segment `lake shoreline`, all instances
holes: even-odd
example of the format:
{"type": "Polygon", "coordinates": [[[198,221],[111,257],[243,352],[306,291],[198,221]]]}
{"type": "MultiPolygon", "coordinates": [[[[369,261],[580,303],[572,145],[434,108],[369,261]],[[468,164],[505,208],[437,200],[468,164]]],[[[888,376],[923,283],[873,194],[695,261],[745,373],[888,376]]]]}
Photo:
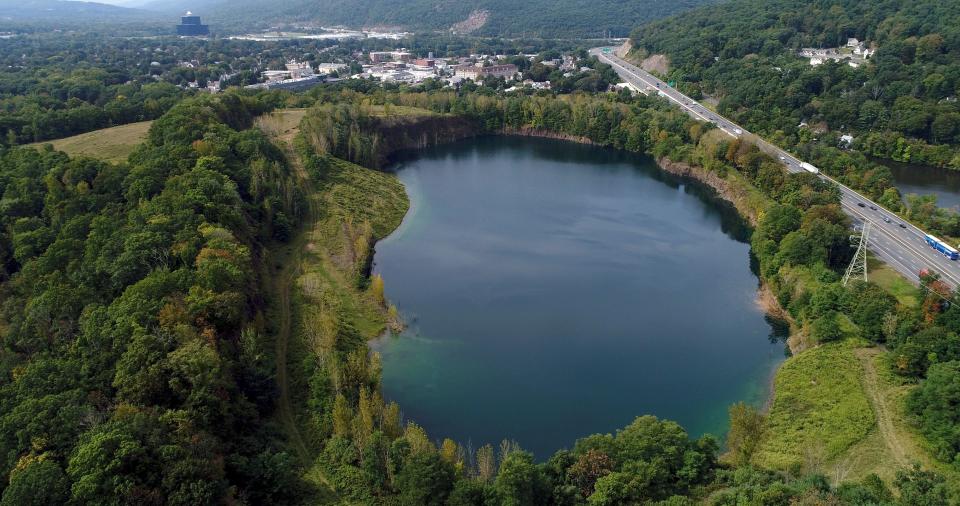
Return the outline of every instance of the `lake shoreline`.
{"type": "MultiPolygon", "coordinates": [[[[744,189],[738,187],[715,172],[704,168],[686,163],[677,162],[665,157],[656,160],[661,170],[679,176],[693,179],[714,189],[720,198],[730,203],[737,209],[738,213],[754,227],[757,225],[759,216],[757,211],[747,204],[744,189]]],[[[796,328],[795,321],[789,313],[780,304],[767,282],[758,274],[760,284],[757,295],[757,305],[770,316],[788,322],[791,330],[787,344],[792,354],[797,354],[807,348],[801,332],[796,328]]],[[[771,389],[771,398],[774,393],[771,389]]]]}
{"type": "MultiPolygon", "coordinates": [[[[754,228],[758,222],[758,216],[756,211],[748,205],[742,196],[743,191],[734,187],[731,183],[717,174],[702,167],[676,162],[665,157],[657,159],[657,166],[666,172],[695,180],[712,188],[716,191],[719,197],[731,203],[743,217],[749,221],[754,228]]],[[[797,327],[794,319],[780,304],[769,285],[762,276],[758,275],[759,283],[756,303],[767,315],[789,322],[790,334],[787,340],[787,345],[792,355],[796,355],[808,348],[804,335],[797,327]]],[[[768,393],[760,407],[761,412],[768,413],[772,407],[776,392],[776,378],[785,362],[781,362],[771,373],[768,379],[768,393]]]]}
{"type": "MultiPolygon", "coordinates": [[[[558,154],[558,152],[565,152],[572,149],[575,153],[576,151],[571,144],[569,148],[563,148],[562,142],[556,145],[546,144],[539,150],[544,153],[549,153],[549,157],[554,160],[561,163],[572,163],[578,161],[588,162],[592,163],[597,159],[603,159],[608,157],[619,160],[624,169],[628,169],[637,164],[641,164],[645,166],[641,173],[646,175],[645,177],[664,183],[673,190],[662,190],[669,195],[669,200],[674,199],[675,191],[679,190],[684,194],[698,197],[702,203],[709,204],[719,205],[718,209],[724,209],[723,214],[727,216],[726,223],[722,228],[729,238],[739,242],[743,243],[744,248],[740,250],[739,257],[741,263],[744,258],[742,253],[748,253],[749,245],[748,235],[743,234],[749,234],[749,227],[746,227],[747,224],[755,225],[758,217],[763,215],[759,212],[750,212],[751,209],[762,210],[762,203],[754,192],[739,179],[737,174],[731,173],[727,175],[726,180],[730,186],[722,194],[724,202],[716,198],[718,193],[715,186],[722,178],[719,173],[715,173],[716,179],[710,182],[714,184],[705,184],[711,188],[709,189],[701,185],[701,183],[709,183],[692,176],[688,171],[695,170],[704,170],[702,169],[691,169],[689,168],[677,169],[678,173],[674,172],[674,175],[681,176],[676,178],[672,177],[666,177],[662,172],[672,172],[665,170],[660,166],[654,167],[651,162],[658,162],[654,158],[642,153],[632,153],[627,150],[621,150],[607,149],[592,142],[585,142],[581,139],[575,137],[556,135],[536,129],[527,129],[515,131],[504,131],[499,134],[487,135],[479,135],[478,138],[486,137],[490,139],[485,141],[480,140],[481,144],[494,145],[506,144],[517,145],[525,145],[529,142],[520,137],[537,137],[551,141],[561,140],[568,141],[585,146],[594,146],[601,147],[605,153],[601,152],[597,152],[591,157],[578,157],[574,155],[568,156],[558,154]],[[746,198],[742,201],[746,203],[732,210],[728,202],[732,201],[738,194],[738,189],[746,198]],[[515,137],[513,141],[508,143],[500,135],[515,137]],[[690,189],[683,189],[686,186],[699,188],[695,191],[690,189]],[[641,155],[639,158],[635,155],[641,155]],[[743,232],[736,232],[738,230],[743,232]],[[734,235],[738,236],[736,239],[734,235]]],[[[752,391],[746,396],[744,392],[740,392],[739,396],[733,395],[722,397],[723,401],[718,403],[715,401],[711,408],[712,418],[717,420],[716,427],[710,424],[714,422],[706,422],[696,418],[691,418],[692,424],[689,429],[695,431],[704,431],[722,436],[725,431],[726,423],[726,409],[728,405],[741,400],[748,400],[759,408],[770,403],[771,393],[770,385],[774,374],[779,367],[779,363],[783,360],[783,355],[782,351],[782,342],[773,346],[777,349],[771,349],[763,360],[767,360],[769,365],[764,367],[764,372],[751,379],[751,385],[747,388],[752,391]],[[723,423],[719,422],[720,418],[723,418],[723,423]]],[[[766,336],[770,333],[772,328],[775,331],[784,329],[782,325],[776,325],[776,328],[764,326],[762,320],[765,314],[778,314],[774,311],[766,311],[768,310],[757,311],[756,309],[760,305],[754,305],[760,298],[760,282],[756,272],[754,271],[749,282],[744,278],[740,278],[747,283],[741,286],[738,290],[736,294],[729,294],[730,297],[740,298],[746,296],[745,300],[747,313],[752,313],[751,322],[755,319],[759,319],[760,328],[755,325],[751,326],[747,326],[741,325],[732,327],[728,326],[726,332],[732,335],[739,336],[738,341],[743,342],[742,337],[748,332],[752,335],[754,334],[766,344],[766,336]]],[[[376,263],[382,268],[377,270],[387,281],[387,287],[411,286],[411,273],[405,277],[400,271],[391,271],[388,263],[383,263],[379,255],[390,248],[384,248],[385,244],[378,243],[375,248],[378,252],[378,257],[376,263]],[[388,266],[384,271],[383,266],[388,266]]],[[[395,356],[410,355],[418,346],[423,350],[423,344],[418,345],[409,343],[399,344],[391,340],[386,339],[380,338],[370,343],[373,349],[378,349],[385,357],[385,362],[390,362],[388,356],[391,352],[391,348],[380,348],[387,342],[392,343],[393,352],[395,356]]],[[[388,293],[388,298],[392,299],[402,308],[406,317],[416,315],[413,320],[409,320],[408,322],[414,334],[420,332],[419,326],[414,322],[418,319],[426,315],[423,309],[416,307],[416,304],[407,304],[409,297],[406,299],[398,293],[388,293]]],[[[668,220],[667,223],[671,220],[680,220],[683,215],[675,215],[670,211],[666,211],[667,207],[663,206],[654,206],[660,214],[667,213],[662,217],[668,220]]],[[[435,416],[431,417],[429,411],[425,413],[417,413],[413,416],[424,423],[430,423],[437,424],[439,419],[435,416]]],[[[613,192],[613,196],[626,200],[622,202],[624,204],[636,201],[635,197],[630,196],[639,194],[635,193],[627,194],[622,192],[613,192]]],[[[412,181],[416,183],[412,186],[407,186],[408,183],[405,183],[409,195],[421,192],[417,189],[423,184],[420,178],[413,178],[412,181]]],[[[405,406],[412,406],[417,405],[414,399],[405,399],[394,392],[393,398],[405,406]]],[[[482,431],[479,435],[469,431],[464,431],[463,434],[473,434],[469,437],[479,437],[493,441],[492,436],[483,434],[482,431]]],[[[444,425],[442,424],[435,426],[445,434],[452,434],[456,437],[464,437],[455,431],[443,430],[444,425]]],[[[634,219],[628,219],[633,227],[647,227],[651,226],[634,219]]],[[[731,356],[730,363],[739,363],[748,356],[751,356],[749,350],[746,355],[739,355],[741,359],[731,356]]],[[[462,179],[472,180],[467,173],[457,176],[451,173],[446,177],[455,179],[459,178],[462,179]]],[[[431,206],[421,204],[419,207],[415,202],[411,202],[410,212],[418,207],[427,210],[431,209],[431,206]]],[[[397,392],[411,391],[408,384],[405,388],[405,383],[393,383],[399,386],[397,392]]],[[[438,195],[444,195],[459,194],[459,192],[448,191],[435,193],[438,195]]],[[[647,233],[642,234],[632,234],[628,237],[639,238],[646,237],[647,233]]],[[[385,167],[388,172],[398,172],[399,167],[385,167]]],[[[625,175],[635,173],[635,170],[624,170],[619,173],[625,175]]],[[[442,353],[442,348],[434,347],[435,352],[436,353],[442,353]]],[[[638,405],[630,402],[623,405],[628,406],[634,405],[634,410],[638,405]]],[[[728,334],[717,334],[715,329],[711,335],[723,336],[728,334]]],[[[388,241],[394,249],[398,246],[391,241],[388,241]]],[[[652,234],[656,237],[662,237],[663,233],[652,234]]],[[[552,181],[557,180],[551,175],[547,180],[552,181]]],[[[716,310],[711,310],[703,314],[712,314],[716,310]]],[[[528,141],[539,147],[541,145],[533,141],[528,141]]],[[[579,433],[572,437],[582,437],[583,434],[579,433]]],[[[403,221],[409,225],[408,221],[409,215],[403,221]]],[[[426,370],[423,366],[415,369],[422,370],[426,370]]],[[[414,354],[419,357],[424,355],[420,353],[414,354]]],[[[464,159],[469,161],[474,155],[464,159]]],[[[508,172],[512,174],[516,171],[512,169],[508,172]]],[[[640,239],[638,239],[644,244],[650,244],[640,239]]],[[[615,414],[620,408],[610,412],[615,414]]],[[[420,405],[431,406],[428,404],[424,404],[420,401],[420,405]]],[[[647,385],[656,384],[655,380],[647,385]]],[[[401,377],[395,373],[395,379],[401,377]]],[[[731,382],[731,386],[740,384],[731,382]]],[[[711,231],[718,226],[711,226],[711,231]]],[[[629,177],[640,177],[639,174],[629,177]]],[[[619,206],[616,209],[627,209],[619,206]]],[[[730,389],[723,387],[718,390],[730,389]]],[[[673,417],[684,416],[680,414],[673,417]]],[[[389,386],[389,381],[384,383],[389,386]]],[[[403,381],[409,381],[408,377],[403,381]]],[[[652,407],[648,409],[660,409],[652,407]]],[[[434,206],[436,211],[439,207],[434,206]]],[[[640,199],[643,201],[649,200],[647,199],[640,199]]],[[[646,406],[646,404],[642,403],[640,405],[646,406]]],[[[412,230],[416,229],[416,227],[409,229],[412,230]]],[[[617,240],[622,241],[623,237],[617,240]]],[[[490,169],[485,169],[485,173],[490,169]]],[[[655,188],[660,188],[657,184],[655,188]]],[[[403,360],[408,360],[408,356],[403,360]]],[[[659,398],[654,400],[659,402],[659,398]]],[[[610,426],[615,426],[615,424],[610,424],[610,426]]],[[[566,441],[567,445],[571,441],[566,441]]],[[[645,293],[643,292],[633,292],[636,293],[645,293]]],[[[550,191],[546,194],[552,194],[550,191]]],[[[750,274],[745,271],[744,274],[750,274]]],[[[703,360],[709,360],[707,357],[703,360]]],[[[403,166],[409,165],[404,163],[403,166]]],[[[537,443],[532,446],[536,447],[537,443]]],[[[401,228],[405,227],[401,224],[401,228]]],[[[391,233],[390,237],[394,237],[391,233]]],[[[718,307],[714,304],[714,308],[718,307]]],[[[536,441],[535,437],[532,441],[536,441]]],[[[401,369],[394,369],[398,371],[401,369]]],[[[709,420],[705,418],[702,420],[709,420]]]]}
{"type": "MultiPolygon", "coordinates": [[[[675,161],[666,157],[662,157],[654,160],[658,168],[664,172],[692,180],[709,187],[715,191],[719,198],[733,205],[739,215],[748,222],[751,228],[756,228],[759,218],[759,210],[750,204],[748,189],[736,184],[718,173],[697,165],[675,161]]],[[[786,344],[791,354],[795,355],[808,348],[802,332],[797,328],[795,320],[780,304],[768,283],[758,274],[759,285],[756,296],[756,304],[767,315],[785,321],[789,324],[790,332],[786,344]]],[[[535,137],[572,142],[579,144],[598,146],[597,143],[585,137],[553,132],[548,130],[531,128],[515,129],[505,128],[489,136],[535,137]]],[[[771,405],[775,394],[773,385],[780,366],[777,366],[768,380],[769,386],[767,395],[762,405],[765,411],[771,405]]]]}

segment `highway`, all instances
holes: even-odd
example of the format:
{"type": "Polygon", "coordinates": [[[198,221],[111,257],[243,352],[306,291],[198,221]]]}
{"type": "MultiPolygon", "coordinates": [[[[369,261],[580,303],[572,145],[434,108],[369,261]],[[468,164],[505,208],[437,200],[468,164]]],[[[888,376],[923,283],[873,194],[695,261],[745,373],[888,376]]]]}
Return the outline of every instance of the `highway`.
{"type": "MultiPolygon", "coordinates": [[[[888,264],[915,284],[919,283],[918,272],[925,267],[941,275],[941,280],[955,288],[960,286],[960,262],[951,260],[925,243],[925,232],[848,187],[821,173],[819,177],[838,186],[841,191],[841,203],[843,211],[853,219],[855,226],[862,227],[864,223],[871,223],[868,247],[873,255],[888,264]]],[[[783,163],[789,172],[803,172],[802,162],[788,152],[766,141],[676,90],[651,74],[616,56],[613,48],[593,48],[590,53],[603,62],[611,65],[624,81],[647,93],[655,92],[681,108],[696,119],[714,124],[729,136],[748,140],[756,144],[760,150],[783,163]]]]}

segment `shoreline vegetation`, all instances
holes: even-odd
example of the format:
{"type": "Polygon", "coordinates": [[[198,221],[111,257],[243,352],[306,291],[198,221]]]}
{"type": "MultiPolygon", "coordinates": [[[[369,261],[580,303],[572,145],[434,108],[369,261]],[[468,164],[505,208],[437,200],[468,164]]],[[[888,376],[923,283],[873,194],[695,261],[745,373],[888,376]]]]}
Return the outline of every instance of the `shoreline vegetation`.
{"type": "MultiPolygon", "coordinates": [[[[777,203],[754,186],[738,171],[675,160],[666,153],[657,153],[654,147],[653,154],[661,170],[697,181],[710,187],[723,199],[733,204],[743,218],[755,229],[760,227],[766,213],[776,209],[777,203]]],[[[794,385],[797,381],[781,380],[785,370],[794,370],[793,362],[819,363],[819,355],[823,355],[823,360],[836,360],[834,348],[848,351],[846,347],[828,347],[814,355],[807,355],[807,351],[821,349],[823,336],[812,336],[810,322],[798,321],[794,314],[782,304],[784,286],[771,285],[767,276],[761,274],[757,297],[758,303],[769,315],[787,321],[790,326],[790,337],[787,343],[794,357],[783,364],[772,381],[782,389],[784,381],[794,385]]],[[[865,437],[866,429],[846,435],[844,438],[817,435],[812,440],[806,431],[795,432],[794,440],[784,436],[765,438],[766,455],[776,454],[778,445],[787,448],[821,445],[830,450],[816,458],[794,451],[792,460],[766,458],[757,462],[772,462],[785,471],[802,467],[809,470],[820,469],[821,461],[835,459],[856,442],[865,437]]],[[[422,139],[429,139],[430,144],[451,141],[474,135],[511,135],[534,136],[631,150],[626,146],[597,141],[587,135],[554,130],[546,126],[536,127],[530,125],[490,127],[490,120],[484,121],[475,115],[470,115],[478,125],[478,130],[469,133],[460,131],[454,136],[425,136],[419,133],[417,148],[425,145],[422,139]]],[[[796,423],[806,417],[860,427],[854,420],[863,419],[862,410],[830,412],[821,412],[816,408],[808,414],[793,413],[783,397],[792,396],[809,399],[830,398],[835,392],[823,392],[814,383],[812,388],[799,387],[794,393],[786,392],[778,397],[777,389],[772,389],[767,403],[771,409],[766,415],[784,423],[796,423]]],[[[724,147],[729,161],[731,149],[744,147],[729,144],[712,132],[699,133],[700,147],[717,152],[724,147]]],[[[846,377],[839,387],[844,397],[864,399],[863,391],[858,382],[846,377]]],[[[811,289],[802,287],[810,281],[802,281],[807,275],[796,269],[786,269],[784,273],[792,291],[811,289]]],[[[841,333],[858,334],[859,330],[852,320],[845,324],[841,322],[841,333]]],[[[415,123],[405,123],[406,129],[416,132],[418,127],[415,123]]],[[[884,477],[890,483],[895,472],[883,472],[884,477]]],[[[845,226],[840,226],[836,233],[845,237],[845,226]]],[[[849,362],[853,354],[843,353],[845,363],[849,362]]],[[[391,152],[380,159],[390,159],[391,152]]],[[[379,120],[386,116],[375,113],[379,120]]],[[[690,152],[681,150],[687,157],[690,152]]],[[[822,192],[828,188],[817,188],[822,192]]],[[[859,403],[860,408],[867,404],[859,403]]]]}
{"type": "Polygon", "coordinates": [[[848,223],[830,186],[807,174],[789,175],[750,144],[731,140],[655,99],[624,94],[503,97],[451,92],[366,94],[331,86],[297,96],[296,104],[316,104],[269,124],[263,116],[291,102],[286,94],[232,92],[186,99],[152,124],[146,139],[123,164],[110,164],[30,147],[0,151],[0,177],[9,211],[0,217],[0,278],[5,298],[0,319],[7,346],[2,352],[0,439],[5,443],[3,499],[12,503],[133,502],[174,497],[182,504],[331,502],[434,505],[694,503],[733,504],[851,501],[884,504],[947,503],[956,481],[945,463],[935,471],[860,465],[878,455],[899,455],[916,447],[886,440],[912,417],[942,462],[953,456],[950,439],[929,430],[924,413],[934,410],[952,373],[949,332],[960,327],[960,309],[945,308],[918,291],[916,306],[904,306],[875,284],[839,285],[839,271],[849,258],[848,223]],[[374,244],[401,223],[409,202],[397,177],[377,171],[388,154],[469,136],[508,132],[543,133],[648,155],[677,171],[705,174],[756,217],[751,246],[769,293],[813,347],[787,360],[777,377],[777,391],[768,414],[742,404],[732,406],[727,455],[713,437],[692,438],[676,423],[643,415],[615,433],[586,435],[540,464],[513,441],[476,448],[447,439],[438,442],[382,397],[380,362],[368,345],[396,316],[382,294],[385,280],[369,275],[374,244]],[[865,343],[887,343],[893,350],[874,376],[856,373],[865,363],[853,353],[865,343]],[[892,426],[867,423],[888,416],[892,426]],[[838,462],[853,451],[859,460],[838,462]],[[861,381],[875,383],[868,396],[861,381]]]}
{"type": "MultiPolygon", "coordinates": [[[[386,147],[378,141],[373,144],[382,151],[372,158],[375,167],[381,168],[399,152],[420,149],[430,146],[482,135],[502,135],[545,138],[591,145],[600,145],[588,137],[526,126],[517,128],[506,126],[495,132],[484,133],[478,130],[448,129],[441,133],[434,132],[429,135],[422,132],[423,118],[429,116],[420,110],[396,122],[408,131],[399,143],[394,143],[386,147]]],[[[657,167],[664,172],[685,178],[711,188],[721,199],[733,205],[741,217],[754,229],[757,225],[759,217],[769,202],[735,172],[727,172],[726,177],[697,165],[674,161],[663,155],[655,160],[657,167]]],[[[758,276],[759,285],[756,299],[759,307],[769,316],[787,322],[791,332],[786,342],[791,354],[798,354],[808,347],[792,316],[781,306],[775,295],[763,278],[758,276]]],[[[773,406],[775,397],[774,385],[782,363],[771,377],[769,391],[762,405],[764,411],[773,406]]],[[[385,107],[373,113],[381,117],[390,114],[389,108],[385,107]]],[[[320,142],[316,146],[326,149],[327,143],[320,142]]],[[[431,126],[439,124],[432,117],[431,126]]]]}

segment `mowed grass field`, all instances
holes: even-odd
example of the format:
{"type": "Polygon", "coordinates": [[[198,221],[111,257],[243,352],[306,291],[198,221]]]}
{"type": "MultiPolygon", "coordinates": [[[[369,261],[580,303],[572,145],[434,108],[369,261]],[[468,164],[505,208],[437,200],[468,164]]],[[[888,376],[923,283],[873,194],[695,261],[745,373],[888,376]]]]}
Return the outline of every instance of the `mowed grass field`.
{"type": "Polygon", "coordinates": [[[897,299],[899,303],[909,307],[915,307],[919,302],[919,293],[918,288],[887,264],[881,262],[872,257],[868,259],[868,273],[870,281],[874,282],[897,299]]]}
{"type": "Polygon", "coordinates": [[[38,147],[48,144],[52,144],[55,150],[62,151],[72,156],[86,156],[112,162],[123,162],[136,147],[145,140],[152,121],[145,121],[98,130],[61,139],[32,144],[29,146],[38,147]]]}

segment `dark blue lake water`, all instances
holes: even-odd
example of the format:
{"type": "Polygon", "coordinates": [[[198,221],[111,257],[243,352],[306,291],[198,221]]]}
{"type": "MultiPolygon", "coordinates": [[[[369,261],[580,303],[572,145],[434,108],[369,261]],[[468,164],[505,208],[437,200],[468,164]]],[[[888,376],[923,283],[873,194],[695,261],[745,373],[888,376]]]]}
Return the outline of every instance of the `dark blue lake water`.
{"type": "Polygon", "coordinates": [[[561,141],[513,137],[486,137],[425,150],[398,165],[398,174],[410,195],[412,207],[401,228],[377,246],[374,269],[385,277],[387,297],[400,309],[410,328],[400,336],[383,339],[374,346],[383,356],[385,397],[399,402],[406,417],[423,425],[434,439],[449,437],[474,447],[512,438],[541,459],[591,433],[615,431],[643,413],[678,421],[693,434],[726,432],[728,405],[741,400],[761,404],[767,396],[771,374],[784,357],[783,347],[756,301],[758,281],[750,266],[748,229],[733,209],[701,185],[666,175],[647,157],[561,141]]]}

